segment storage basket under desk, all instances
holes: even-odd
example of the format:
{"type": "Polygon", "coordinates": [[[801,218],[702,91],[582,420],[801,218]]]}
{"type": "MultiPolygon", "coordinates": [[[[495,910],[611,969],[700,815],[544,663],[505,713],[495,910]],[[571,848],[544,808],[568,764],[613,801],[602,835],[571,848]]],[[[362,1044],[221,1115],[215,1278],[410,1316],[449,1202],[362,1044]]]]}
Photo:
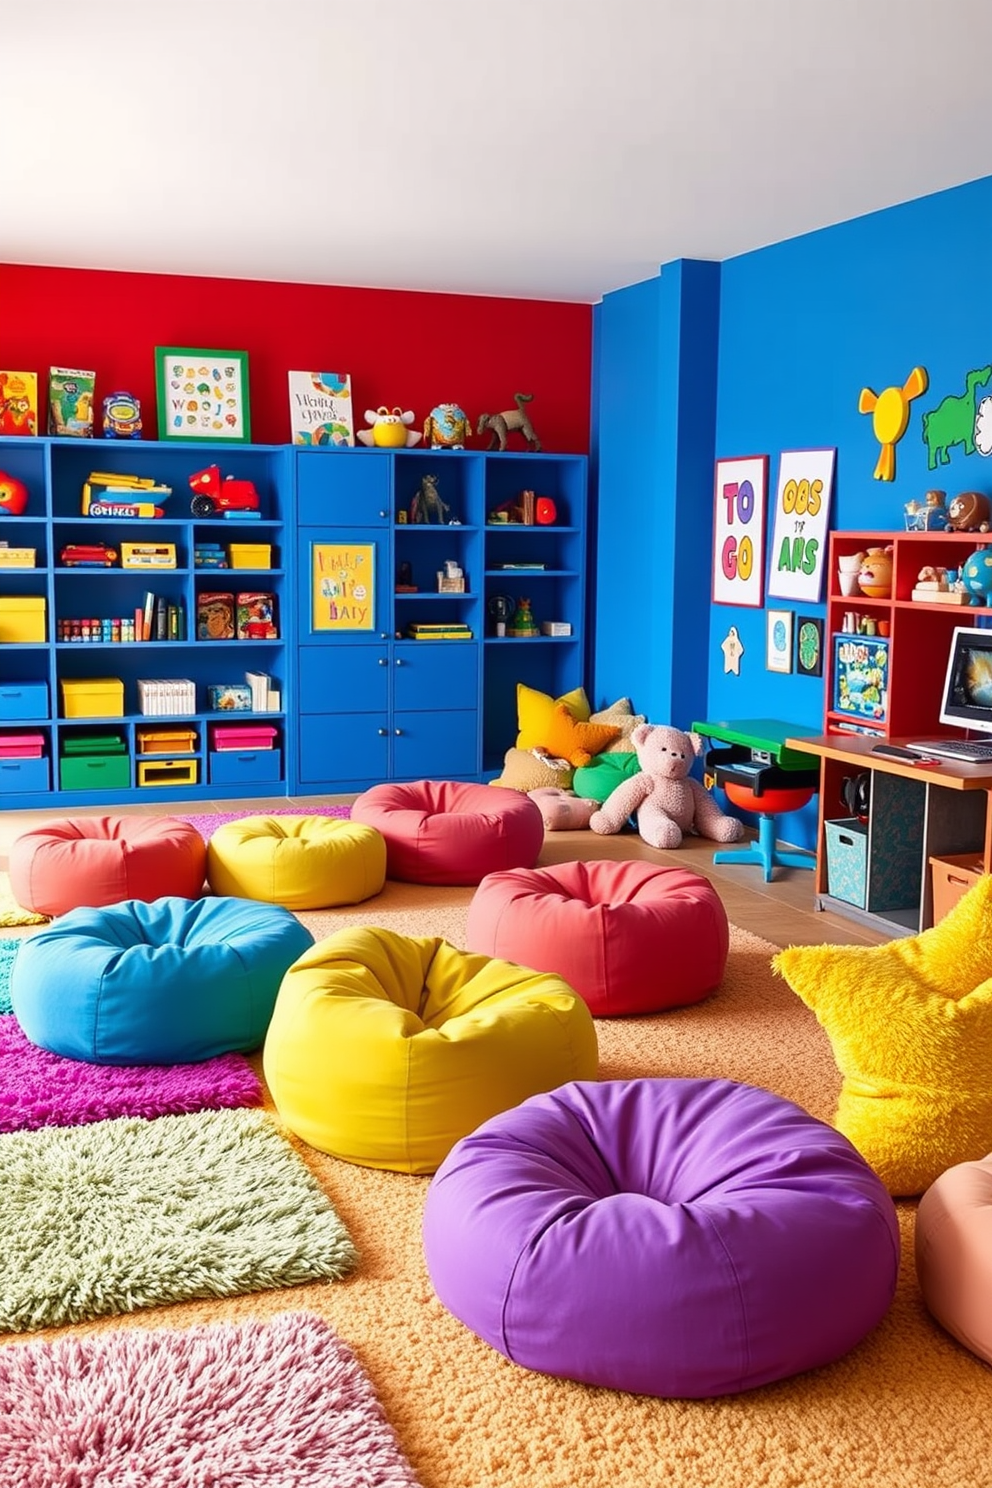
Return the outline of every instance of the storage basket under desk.
{"type": "Polygon", "coordinates": [[[904,911],[919,905],[923,887],[923,843],[926,790],[924,783],[876,771],[872,773],[870,814],[867,825],[852,817],[824,821],[828,884],[827,892],[833,897],[872,913],[904,911]]]}

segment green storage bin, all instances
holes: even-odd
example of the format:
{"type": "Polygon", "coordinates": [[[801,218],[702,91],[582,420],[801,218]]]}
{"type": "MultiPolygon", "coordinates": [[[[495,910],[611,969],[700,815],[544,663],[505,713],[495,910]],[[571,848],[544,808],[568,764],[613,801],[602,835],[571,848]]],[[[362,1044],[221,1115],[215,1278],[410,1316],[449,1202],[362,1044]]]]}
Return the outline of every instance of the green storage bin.
{"type": "Polygon", "coordinates": [[[118,735],[107,735],[105,736],[65,736],[62,740],[61,753],[66,756],[123,754],[126,750],[126,741],[118,735]]]}
{"type": "Polygon", "coordinates": [[[63,790],[109,790],[126,789],[130,787],[130,758],[125,754],[77,754],[60,758],[60,785],[63,790]]]}

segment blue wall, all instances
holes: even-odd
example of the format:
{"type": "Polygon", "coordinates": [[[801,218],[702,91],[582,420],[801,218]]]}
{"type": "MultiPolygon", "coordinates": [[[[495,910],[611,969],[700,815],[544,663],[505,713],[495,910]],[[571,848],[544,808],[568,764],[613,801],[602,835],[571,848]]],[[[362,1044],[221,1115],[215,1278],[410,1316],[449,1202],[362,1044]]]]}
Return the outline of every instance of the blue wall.
{"type": "MultiPolygon", "coordinates": [[[[770,457],[766,576],[770,562],[773,499],[781,450],[830,446],[838,449],[831,528],[895,530],[903,526],[903,504],[931,487],[992,492],[992,460],[953,449],[948,465],[929,471],[921,416],[949,394],[962,393],[966,372],[992,363],[992,300],[987,277],[992,239],[992,176],[714,265],[667,265],[657,279],[607,297],[597,311],[600,487],[595,614],[595,683],[613,695],[626,694],[655,721],[688,726],[690,712],[716,718],[776,717],[812,727],[823,724],[823,680],[765,671],[764,611],[710,604],[714,458],[767,452],[770,457]],[[857,412],[860,388],[901,384],[916,364],[929,371],[930,389],[913,403],[908,430],[896,448],[896,480],[873,480],[878,449],[870,417],[857,412]],[[715,410],[702,406],[706,380],[685,363],[712,336],[716,314],[712,297],[685,294],[699,270],[716,276],[718,307],[715,410]],[[733,623],[746,646],[739,677],[724,672],[720,643],[733,623]],[[646,406],[640,419],[622,425],[624,396],[639,379],[646,406]],[[681,706],[697,690],[699,707],[681,706]],[[622,604],[627,625],[618,626],[616,611],[622,604]]],[[[816,834],[813,807],[780,824],[783,838],[810,847],[816,834]]],[[[822,615],[826,607],[771,600],[765,603],[822,615]]]]}

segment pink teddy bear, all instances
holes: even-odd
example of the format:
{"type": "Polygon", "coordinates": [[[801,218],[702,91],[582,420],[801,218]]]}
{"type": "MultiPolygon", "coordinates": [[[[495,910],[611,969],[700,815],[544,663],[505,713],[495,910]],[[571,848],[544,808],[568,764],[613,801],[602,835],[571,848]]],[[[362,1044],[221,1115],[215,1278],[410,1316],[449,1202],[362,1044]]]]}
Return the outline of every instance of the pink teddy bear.
{"type": "Polygon", "coordinates": [[[724,843],[737,842],[745,834],[742,822],[723,813],[710,793],[688,774],[695,758],[703,751],[702,737],[667,726],[646,724],[638,726],[630,735],[642,769],[618,785],[588,823],[593,831],[604,835],[617,834],[636,811],[638,833],[647,844],[660,849],[676,849],[687,832],[724,843]]]}

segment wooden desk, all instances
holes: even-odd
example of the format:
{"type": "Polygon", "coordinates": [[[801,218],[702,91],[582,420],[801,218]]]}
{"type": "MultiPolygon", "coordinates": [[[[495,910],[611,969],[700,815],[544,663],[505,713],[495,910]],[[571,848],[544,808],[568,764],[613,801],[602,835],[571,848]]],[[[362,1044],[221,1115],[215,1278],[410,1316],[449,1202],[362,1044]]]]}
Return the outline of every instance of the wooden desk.
{"type": "MultiPolygon", "coordinates": [[[[824,736],[802,736],[787,740],[788,745],[820,758],[820,782],[814,907],[834,911],[896,935],[910,934],[934,924],[929,858],[975,852],[981,854],[985,872],[992,870],[992,764],[975,765],[949,760],[919,764],[872,753],[873,737],[833,734],[824,736]],[[845,778],[864,770],[871,772],[871,797],[866,846],[866,903],[864,909],[829,894],[826,823],[845,819],[846,811],[841,792],[845,778]]],[[[909,741],[897,738],[885,742],[900,745],[909,741]]]]}

